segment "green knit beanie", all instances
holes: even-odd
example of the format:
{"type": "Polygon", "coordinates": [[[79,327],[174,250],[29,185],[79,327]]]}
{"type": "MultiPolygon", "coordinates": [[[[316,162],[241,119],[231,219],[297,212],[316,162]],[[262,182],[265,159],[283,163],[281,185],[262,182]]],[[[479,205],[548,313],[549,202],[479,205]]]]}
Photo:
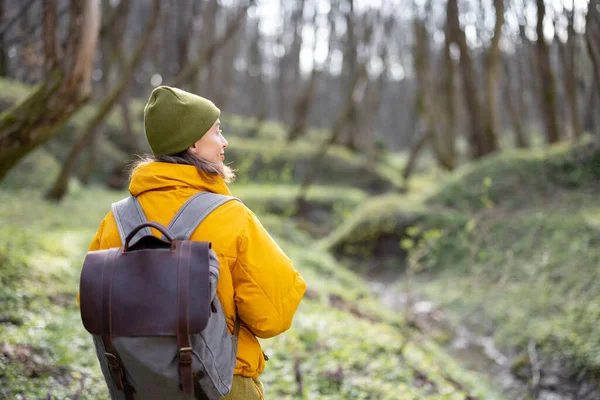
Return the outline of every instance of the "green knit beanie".
{"type": "Polygon", "coordinates": [[[203,136],[214,124],[220,116],[220,110],[210,101],[204,98],[179,89],[165,86],[159,86],[153,90],[144,111],[144,122],[146,138],[155,156],[176,154],[182,152],[191,146],[203,136]]]}

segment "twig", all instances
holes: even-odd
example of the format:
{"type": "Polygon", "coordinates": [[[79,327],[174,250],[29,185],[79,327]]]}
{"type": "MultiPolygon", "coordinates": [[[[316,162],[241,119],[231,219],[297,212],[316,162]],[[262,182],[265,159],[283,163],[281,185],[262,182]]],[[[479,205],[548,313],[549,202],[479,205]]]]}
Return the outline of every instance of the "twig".
{"type": "Polygon", "coordinates": [[[531,392],[535,400],[538,396],[538,390],[541,376],[539,360],[538,355],[536,349],[536,343],[534,339],[530,339],[528,346],[528,353],[532,372],[531,387],[531,392]]]}

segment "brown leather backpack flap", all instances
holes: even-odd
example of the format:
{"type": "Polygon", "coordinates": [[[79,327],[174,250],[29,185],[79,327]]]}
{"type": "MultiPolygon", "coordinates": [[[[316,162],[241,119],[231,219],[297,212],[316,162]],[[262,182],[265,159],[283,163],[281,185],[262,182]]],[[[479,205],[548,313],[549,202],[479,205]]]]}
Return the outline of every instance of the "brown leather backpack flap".
{"type": "Polygon", "coordinates": [[[119,248],[89,252],[84,262],[80,283],[81,314],[84,327],[92,334],[130,337],[164,335],[177,335],[178,305],[183,295],[178,282],[180,266],[189,263],[189,276],[181,280],[189,285],[189,333],[199,333],[206,327],[210,313],[209,258],[208,250],[211,244],[204,242],[191,242],[175,241],[170,249],[146,249],[124,252],[119,248]]]}

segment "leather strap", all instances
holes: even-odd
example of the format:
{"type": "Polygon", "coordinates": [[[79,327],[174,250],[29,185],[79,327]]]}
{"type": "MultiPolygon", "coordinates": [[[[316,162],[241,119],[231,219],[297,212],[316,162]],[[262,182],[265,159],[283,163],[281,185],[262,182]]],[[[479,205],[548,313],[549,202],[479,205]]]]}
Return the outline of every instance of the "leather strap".
{"type": "Polygon", "coordinates": [[[190,274],[191,252],[190,242],[184,241],[181,244],[181,256],[179,260],[178,271],[177,328],[177,338],[179,350],[179,368],[181,389],[185,394],[194,396],[194,387],[192,367],[192,351],[190,339],[189,324],[190,274]]]}
{"type": "Polygon", "coordinates": [[[120,249],[117,248],[109,250],[112,252],[111,256],[105,258],[102,275],[102,303],[101,303],[103,330],[102,339],[106,352],[105,352],[111,377],[118,391],[123,391],[127,400],[134,400],[134,391],[131,385],[127,384],[124,370],[113,343],[112,338],[112,320],[111,315],[112,285],[115,261],[114,261],[120,249]],[[111,259],[110,263],[105,261],[111,259]]]}

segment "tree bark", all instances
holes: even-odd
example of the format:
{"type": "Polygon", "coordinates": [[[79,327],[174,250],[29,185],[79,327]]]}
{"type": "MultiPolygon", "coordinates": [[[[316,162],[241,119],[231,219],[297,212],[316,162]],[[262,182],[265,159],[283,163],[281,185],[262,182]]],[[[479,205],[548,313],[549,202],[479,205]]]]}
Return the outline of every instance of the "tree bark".
{"type": "MultiPolygon", "coordinates": [[[[304,90],[299,93],[294,104],[294,113],[292,121],[289,125],[288,132],[286,136],[289,144],[305,134],[307,126],[309,114],[315,99],[317,91],[317,84],[324,70],[329,64],[331,52],[331,46],[328,47],[328,53],[325,61],[323,65],[317,67],[317,62],[315,57],[317,45],[316,39],[313,44],[312,52],[313,56],[313,69],[304,90]]],[[[316,10],[313,16],[313,26],[316,26],[316,20],[317,14],[316,10]]]]}
{"type": "Polygon", "coordinates": [[[44,4],[44,41],[46,76],[44,80],[27,98],[0,114],[0,181],[4,178],[9,170],[13,167],[26,155],[54,135],[57,131],[88,98],[91,90],[91,71],[98,37],[100,13],[99,0],[72,0],[71,6],[70,22],[66,42],[66,54],[58,60],[56,45],[56,19],[51,16],[56,15],[56,1],[46,0],[44,4]]]}
{"type": "Polygon", "coordinates": [[[496,17],[493,36],[487,56],[486,65],[487,100],[486,125],[484,133],[485,135],[485,142],[490,152],[497,151],[501,148],[498,137],[497,106],[497,67],[500,61],[500,49],[499,47],[504,19],[504,0],[494,0],[494,6],[496,17]]]}
{"type": "Polygon", "coordinates": [[[460,69],[462,76],[463,90],[468,112],[470,133],[469,134],[469,144],[473,158],[479,158],[489,154],[492,150],[491,144],[486,141],[483,133],[484,125],[482,118],[481,107],[478,98],[478,92],[476,82],[476,74],[470,54],[466,39],[465,33],[460,26],[457,0],[448,0],[447,7],[447,21],[453,41],[457,44],[460,50],[460,69]]]}
{"type": "Polygon", "coordinates": [[[457,152],[456,149],[456,112],[455,83],[455,62],[452,58],[451,51],[451,46],[452,42],[449,24],[446,24],[445,31],[444,56],[443,61],[444,70],[443,91],[446,120],[445,129],[443,135],[443,146],[446,150],[447,156],[452,170],[456,165],[457,152]]]}
{"type": "Polygon", "coordinates": [[[545,129],[546,139],[548,143],[555,143],[560,141],[559,125],[558,124],[556,110],[556,91],[555,78],[551,67],[549,51],[549,47],[544,38],[543,25],[545,14],[545,7],[544,0],[536,0],[538,15],[536,28],[537,38],[537,49],[538,57],[537,57],[539,72],[541,79],[540,107],[545,129]]]}
{"type": "Polygon", "coordinates": [[[594,73],[594,79],[596,84],[597,92],[600,96],[600,19],[600,0],[589,0],[588,9],[586,20],[586,30],[585,32],[587,48],[591,59],[594,73]]]}
{"type": "Polygon", "coordinates": [[[579,112],[576,77],[577,73],[576,68],[577,36],[574,27],[574,2],[572,2],[572,9],[568,13],[568,37],[567,42],[559,47],[563,64],[563,79],[565,92],[569,105],[571,128],[573,136],[578,137],[582,136],[582,131],[579,112]]]}
{"type": "Polygon", "coordinates": [[[153,0],[152,7],[152,12],[150,19],[147,23],[146,30],[137,43],[131,59],[126,70],[122,73],[121,78],[117,85],[113,88],[110,94],[104,98],[98,106],[96,114],[91,118],[85,126],[82,134],[72,147],[60,173],[53,186],[46,195],[46,198],[53,200],[60,201],[68,191],[69,179],[77,164],[78,159],[81,152],[93,139],[97,129],[112,109],[129,84],[142,58],[143,54],[158,20],[160,13],[160,0],[153,0]]]}
{"type": "MultiPolygon", "coordinates": [[[[428,140],[431,138],[432,132],[430,129],[425,128],[419,132],[418,137],[414,144],[411,148],[409,153],[409,157],[405,166],[402,174],[405,186],[407,186],[410,178],[414,172],[416,168],[417,161],[428,140]]],[[[419,126],[423,123],[418,123],[419,126]]]]}
{"type": "Polygon", "coordinates": [[[525,133],[523,125],[522,111],[521,107],[522,103],[521,95],[519,94],[516,101],[517,105],[515,105],[514,87],[513,79],[509,61],[505,59],[503,62],[504,71],[505,71],[506,82],[503,95],[505,105],[508,111],[513,124],[513,128],[515,139],[515,146],[518,148],[527,148],[529,145],[525,133]]]}
{"type": "MultiPolygon", "coordinates": [[[[4,45],[4,31],[0,31],[0,77],[6,77],[8,74],[8,63],[7,50],[4,45]]],[[[0,23],[5,24],[6,17],[6,13],[5,0],[0,0],[0,23]]]]}
{"type": "Polygon", "coordinates": [[[435,97],[431,95],[435,89],[432,82],[431,69],[429,39],[426,22],[416,17],[413,22],[414,26],[415,45],[413,51],[414,57],[414,66],[417,84],[417,92],[415,102],[416,113],[422,121],[424,127],[424,131],[428,132],[429,141],[437,161],[443,168],[450,170],[454,168],[454,158],[449,157],[447,149],[445,149],[441,139],[444,133],[438,117],[440,112],[440,108],[435,97]]]}

